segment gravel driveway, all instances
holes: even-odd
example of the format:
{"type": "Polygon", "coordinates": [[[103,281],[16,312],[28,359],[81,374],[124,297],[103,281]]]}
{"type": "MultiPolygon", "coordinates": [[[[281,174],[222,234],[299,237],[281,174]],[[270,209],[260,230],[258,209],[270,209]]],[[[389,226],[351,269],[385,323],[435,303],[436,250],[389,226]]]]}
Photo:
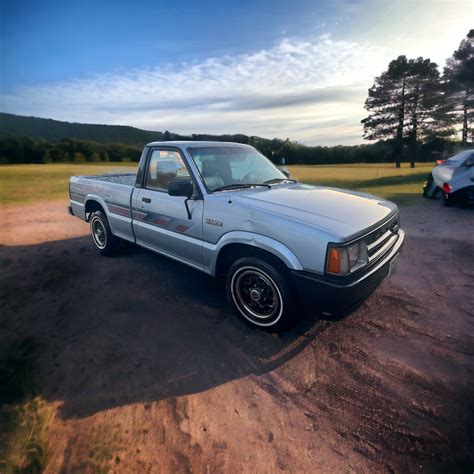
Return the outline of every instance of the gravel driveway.
{"type": "Polygon", "coordinates": [[[397,270],[360,308],[341,321],[330,322],[309,313],[293,331],[276,336],[247,328],[230,312],[220,283],[192,269],[144,250],[132,249],[117,258],[100,258],[89,239],[88,225],[67,215],[65,202],[26,206],[2,207],[0,258],[2,267],[0,328],[3,342],[31,336],[41,348],[37,366],[44,396],[58,411],[49,433],[51,454],[47,472],[93,472],[102,462],[113,472],[275,472],[281,470],[304,472],[431,472],[435,471],[472,472],[474,461],[474,210],[449,208],[421,199],[418,204],[402,209],[402,225],[408,236],[397,270]]]}

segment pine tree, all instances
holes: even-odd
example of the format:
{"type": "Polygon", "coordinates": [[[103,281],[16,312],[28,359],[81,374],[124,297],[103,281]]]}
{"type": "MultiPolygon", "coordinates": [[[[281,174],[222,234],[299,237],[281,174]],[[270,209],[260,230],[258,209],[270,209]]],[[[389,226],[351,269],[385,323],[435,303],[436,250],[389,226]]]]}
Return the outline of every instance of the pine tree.
{"type": "Polygon", "coordinates": [[[391,61],[387,70],[375,79],[373,86],[369,89],[365,107],[369,112],[369,116],[362,120],[364,131],[364,138],[371,140],[390,140],[393,144],[393,152],[397,166],[399,168],[404,146],[409,144],[411,152],[411,163],[414,167],[414,161],[419,142],[424,140],[430,133],[434,123],[433,118],[439,96],[439,74],[436,64],[427,59],[420,58],[407,60],[406,56],[400,56],[395,60],[391,61]]]}
{"type": "Polygon", "coordinates": [[[462,141],[465,146],[473,134],[474,110],[474,30],[473,28],[461,42],[459,47],[447,61],[443,76],[444,94],[444,98],[442,108],[442,123],[446,126],[454,125],[461,129],[462,133],[462,141]]]}

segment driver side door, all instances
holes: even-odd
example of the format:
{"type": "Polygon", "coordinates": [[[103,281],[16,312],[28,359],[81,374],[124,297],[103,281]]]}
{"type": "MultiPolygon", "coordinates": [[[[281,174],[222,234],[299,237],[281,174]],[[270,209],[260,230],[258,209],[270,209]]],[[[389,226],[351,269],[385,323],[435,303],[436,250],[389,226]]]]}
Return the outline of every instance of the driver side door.
{"type": "Polygon", "coordinates": [[[188,219],[184,197],[170,196],[167,188],[170,181],[176,179],[192,179],[191,175],[181,151],[170,147],[159,147],[151,149],[145,173],[144,186],[135,190],[133,208],[133,226],[137,244],[154,250],[202,269],[203,265],[202,246],[202,230],[203,200],[197,197],[188,203],[192,218],[188,219]]]}

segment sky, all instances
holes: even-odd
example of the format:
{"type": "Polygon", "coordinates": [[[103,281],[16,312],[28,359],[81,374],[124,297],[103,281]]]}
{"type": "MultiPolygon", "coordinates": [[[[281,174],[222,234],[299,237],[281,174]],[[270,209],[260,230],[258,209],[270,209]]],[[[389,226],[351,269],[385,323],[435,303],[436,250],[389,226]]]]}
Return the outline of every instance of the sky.
{"type": "Polygon", "coordinates": [[[168,130],[178,133],[241,133],[271,138],[287,138],[311,145],[357,144],[363,141],[360,120],[366,116],[363,104],[374,79],[399,55],[428,57],[442,67],[474,24],[474,0],[280,0],[196,1],[2,0],[0,10],[0,111],[74,122],[130,125],[149,130],[168,130]]]}

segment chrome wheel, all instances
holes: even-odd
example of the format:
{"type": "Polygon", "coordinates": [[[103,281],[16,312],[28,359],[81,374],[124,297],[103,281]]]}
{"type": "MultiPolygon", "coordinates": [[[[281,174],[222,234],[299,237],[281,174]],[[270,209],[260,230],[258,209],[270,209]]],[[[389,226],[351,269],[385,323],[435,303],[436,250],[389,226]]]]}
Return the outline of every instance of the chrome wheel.
{"type": "Polygon", "coordinates": [[[247,266],[238,269],[232,276],[231,287],[232,297],[236,306],[243,316],[255,324],[265,326],[275,324],[280,318],[283,311],[283,303],[281,294],[275,282],[269,275],[259,268],[247,266]]]}
{"type": "Polygon", "coordinates": [[[97,247],[102,250],[106,247],[107,243],[107,234],[104,225],[98,216],[94,216],[91,222],[91,231],[94,242],[97,247]]]}

